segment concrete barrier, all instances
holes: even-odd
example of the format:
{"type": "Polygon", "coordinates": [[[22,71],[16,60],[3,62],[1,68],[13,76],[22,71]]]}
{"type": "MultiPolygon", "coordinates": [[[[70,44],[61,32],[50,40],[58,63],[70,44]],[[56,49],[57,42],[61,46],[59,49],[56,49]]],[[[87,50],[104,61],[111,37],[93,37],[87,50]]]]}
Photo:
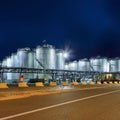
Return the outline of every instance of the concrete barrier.
{"type": "Polygon", "coordinates": [[[84,85],[88,84],[85,82],[80,83],[83,85],[84,85]]]}
{"type": "Polygon", "coordinates": [[[114,84],[118,84],[117,80],[116,82],[115,80],[114,84]]]}
{"type": "Polygon", "coordinates": [[[77,82],[72,82],[72,85],[76,86],[80,84],[77,82]]]}
{"type": "Polygon", "coordinates": [[[109,84],[107,82],[103,82],[103,84],[109,84]]]}
{"type": "Polygon", "coordinates": [[[109,84],[113,84],[113,82],[109,82],[109,84]]]}
{"type": "Polygon", "coordinates": [[[64,86],[68,86],[69,85],[68,82],[62,82],[63,87],[64,86]]]}
{"type": "Polygon", "coordinates": [[[19,84],[18,82],[18,87],[28,87],[27,83],[25,82],[20,82],[19,84]]]}
{"type": "Polygon", "coordinates": [[[57,83],[55,82],[50,82],[50,86],[57,86],[57,83]]]}
{"type": "Polygon", "coordinates": [[[89,84],[91,85],[95,85],[95,83],[91,81],[89,84]]]}
{"type": "Polygon", "coordinates": [[[101,85],[101,83],[102,82],[98,81],[97,84],[101,85]]]}
{"type": "Polygon", "coordinates": [[[8,88],[7,83],[0,83],[0,88],[8,88]]]}
{"type": "Polygon", "coordinates": [[[36,82],[35,85],[37,87],[43,87],[44,86],[43,82],[36,82]]]}

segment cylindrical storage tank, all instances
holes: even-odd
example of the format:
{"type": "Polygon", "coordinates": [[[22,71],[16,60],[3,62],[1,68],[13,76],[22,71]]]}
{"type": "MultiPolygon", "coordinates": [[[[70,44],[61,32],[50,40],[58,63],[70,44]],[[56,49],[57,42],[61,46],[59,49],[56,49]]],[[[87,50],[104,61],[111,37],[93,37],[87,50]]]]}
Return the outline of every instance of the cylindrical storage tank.
{"type": "Polygon", "coordinates": [[[120,58],[117,59],[118,63],[117,61],[118,65],[118,72],[120,72],[120,58]]]}
{"type": "MultiPolygon", "coordinates": [[[[32,50],[28,52],[28,68],[34,68],[34,53],[36,53],[32,50]]],[[[28,73],[28,78],[30,79],[34,78],[34,73],[28,73]]]]}
{"type": "Polygon", "coordinates": [[[101,72],[109,72],[109,66],[107,58],[95,57],[97,58],[90,58],[90,64],[91,70],[101,72]]]}
{"type": "MultiPolygon", "coordinates": [[[[28,54],[30,50],[30,48],[20,48],[22,49],[18,49],[17,52],[18,63],[18,67],[23,68],[28,68],[28,54]]],[[[29,80],[28,73],[22,73],[25,83],[26,82],[29,80]]]]}
{"type": "MultiPolygon", "coordinates": [[[[7,67],[12,67],[11,58],[12,57],[6,57],[6,63],[7,67]]],[[[7,73],[7,80],[12,80],[12,73],[7,73]]]]}
{"type": "Polygon", "coordinates": [[[65,63],[64,69],[67,70],[69,70],[69,64],[67,63],[65,63]]]}
{"type": "Polygon", "coordinates": [[[12,67],[11,58],[12,57],[6,57],[6,63],[7,61],[6,66],[8,67],[12,67]]]}
{"type": "Polygon", "coordinates": [[[16,53],[12,53],[11,56],[11,66],[14,67],[19,67],[18,62],[18,58],[16,53]]]}
{"type": "Polygon", "coordinates": [[[78,71],[90,71],[90,65],[88,60],[86,59],[82,59],[78,61],[78,71]]]}
{"type": "Polygon", "coordinates": [[[28,68],[34,68],[34,51],[29,51],[28,54],[28,68]]]}
{"type": "MultiPolygon", "coordinates": [[[[11,56],[11,67],[15,68],[18,67],[19,67],[18,62],[17,53],[12,53],[11,56]]],[[[19,73],[11,73],[12,75],[12,80],[15,84],[17,82],[19,77],[19,73]]]]}
{"type": "Polygon", "coordinates": [[[64,70],[65,63],[64,52],[65,51],[59,49],[57,50],[56,51],[56,69],[60,70],[64,70]]]}
{"type": "Polygon", "coordinates": [[[104,66],[106,70],[106,71],[103,72],[109,72],[109,61],[107,61],[107,62],[104,66]]]}
{"type": "MultiPolygon", "coordinates": [[[[37,56],[36,58],[36,49],[33,49],[34,55],[34,68],[39,68],[40,66],[37,60],[39,59],[36,60],[37,56]]],[[[34,73],[34,78],[37,78],[38,76],[38,74],[36,73],[34,73]]]]}
{"type": "MultiPolygon", "coordinates": [[[[2,63],[2,67],[7,67],[7,60],[5,59],[3,59],[2,63]]],[[[7,80],[7,73],[3,73],[3,78],[1,79],[6,80],[7,80]]]]}
{"type": "Polygon", "coordinates": [[[52,47],[54,46],[48,45],[45,45],[41,46],[37,46],[36,51],[36,56],[35,56],[39,62],[38,64],[38,61],[36,66],[38,67],[36,68],[41,68],[41,70],[44,66],[45,69],[56,69],[56,53],[54,48],[52,47]]]}
{"type": "Polygon", "coordinates": [[[7,60],[5,59],[3,59],[2,64],[1,63],[2,67],[7,67],[7,60]]]}
{"type": "Polygon", "coordinates": [[[20,67],[27,68],[28,66],[28,53],[30,50],[30,48],[20,48],[22,49],[18,49],[17,51],[18,65],[20,67]]]}
{"type": "Polygon", "coordinates": [[[116,58],[114,59],[109,59],[109,72],[117,72],[118,70],[118,62],[116,58]]]}
{"type": "Polygon", "coordinates": [[[77,71],[77,61],[72,61],[74,62],[70,62],[69,65],[69,70],[77,71]]]}
{"type": "Polygon", "coordinates": [[[34,68],[38,68],[39,65],[37,60],[35,59],[37,58],[36,55],[36,49],[33,49],[34,55],[34,68]]]}

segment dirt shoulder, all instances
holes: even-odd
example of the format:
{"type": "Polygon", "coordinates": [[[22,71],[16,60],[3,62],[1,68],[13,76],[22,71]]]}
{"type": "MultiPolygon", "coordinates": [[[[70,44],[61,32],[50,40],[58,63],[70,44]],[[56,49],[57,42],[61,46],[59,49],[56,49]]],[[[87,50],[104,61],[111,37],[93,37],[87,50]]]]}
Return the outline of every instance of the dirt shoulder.
{"type": "Polygon", "coordinates": [[[43,95],[52,94],[66,92],[81,90],[95,89],[98,88],[105,87],[105,85],[88,85],[84,86],[85,85],[81,86],[65,86],[49,87],[32,87],[34,86],[26,88],[10,87],[7,89],[0,89],[0,101],[5,100],[16,99],[28,97],[38,95],[43,95]]]}

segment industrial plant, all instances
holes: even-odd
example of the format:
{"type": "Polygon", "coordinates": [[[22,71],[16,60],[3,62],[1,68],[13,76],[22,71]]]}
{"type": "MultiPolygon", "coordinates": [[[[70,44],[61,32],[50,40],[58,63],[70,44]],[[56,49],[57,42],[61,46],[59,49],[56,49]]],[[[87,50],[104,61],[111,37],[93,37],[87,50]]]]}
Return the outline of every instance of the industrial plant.
{"type": "Polygon", "coordinates": [[[47,84],[51,81],[55,81],[59,84],[64,81],[68,81],[69,83],[73,81],[76,81],[80,83],[84,81],[88,83],[92,81],[94,82],[101,81],[108,81],[115,80],[119,81],[120,79],[120,74],[119,76],[120,68],[120,58],[114,58],[112,59],[104,57],[100,57],[100,56],[88,59],[87,58],[74,61],[71,61],[67,62],[66,59],[67,56],[65,51],[61,49],[57,49],[51,45],[45,44],[41,46],[38,46],[34,49],[26,48],[22,48],[18,49],[16,53],[13,53],[5,58],[0,62],[1,70],[1,82],[5,82],[8,84],[17,83],[18,81],[19,76],[22,75],[24,79],[25,82],[28,82],[33,83],[37,81],[41,81],[47,84]]]}

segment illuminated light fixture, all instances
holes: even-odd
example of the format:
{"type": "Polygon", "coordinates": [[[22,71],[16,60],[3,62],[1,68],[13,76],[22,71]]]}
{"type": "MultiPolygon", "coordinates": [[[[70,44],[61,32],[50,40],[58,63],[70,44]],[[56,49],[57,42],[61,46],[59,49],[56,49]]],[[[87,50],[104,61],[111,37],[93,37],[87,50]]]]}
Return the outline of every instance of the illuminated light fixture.
{"type": "Polygon", "coordinates": [[[70,46],[66,46],[63,52],[63,57],[64,55],[65,60],[69,60],[70,59],[73,52],[69,47],[70,46]]]}
{"type": "Polygon", "coordinates": [[[64,52],[64,58],[68,58],[69,56],[70,55],[66,52],[64,52]]]}

